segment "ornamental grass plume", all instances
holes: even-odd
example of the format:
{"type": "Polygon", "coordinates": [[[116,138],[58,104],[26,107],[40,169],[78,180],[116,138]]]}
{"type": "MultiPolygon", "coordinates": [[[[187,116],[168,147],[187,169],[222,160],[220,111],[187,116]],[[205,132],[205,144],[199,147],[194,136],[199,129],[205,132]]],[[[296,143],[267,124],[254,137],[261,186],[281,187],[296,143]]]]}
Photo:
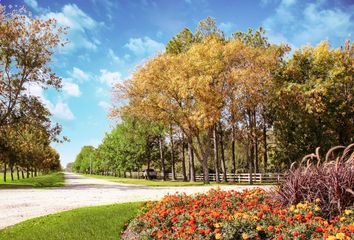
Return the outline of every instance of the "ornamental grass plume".
{"type": "Polygon", "coordinates": [[[314,154],[310,154],[305,156],[299,165],[296,167],[294,162],[289,171],[286,173],[285,180],[275,191],[276,199],[285,206],[302,202],[315,202],[317,200],[322,213],[324,217],[331,218],[338,215],[346,208],[353,206],[354,202],[354,143],[346,147],[342,146],[337,146],[330,149],[323,160],[320,156],[318,147],[314,154]]]}

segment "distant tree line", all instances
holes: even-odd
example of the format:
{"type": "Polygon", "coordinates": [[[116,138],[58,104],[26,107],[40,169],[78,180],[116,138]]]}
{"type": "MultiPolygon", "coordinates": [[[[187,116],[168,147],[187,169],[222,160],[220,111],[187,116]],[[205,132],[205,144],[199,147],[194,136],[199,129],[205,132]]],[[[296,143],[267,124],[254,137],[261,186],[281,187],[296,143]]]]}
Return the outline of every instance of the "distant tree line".
{"type": "Polygon", "coordinates": [[[126,105],[112,109],[111,117],[122,120],[111,132],[107,134],[97,149],[88,146],[84,147],[74,162],[73,168],[79,172],[88,172],[91,163],[95,173],[103,173],[123,174],[152,166],[159,168],[165,180],[167,172],[171,172],[174,180],[177,173],[182,174],[184,180],[194,181],[196,172],[204,174],[204,182],[209,183],[209,172],[215,172],[226,181],[226,173],[282,171],[289,168],[290,164],[320,146],[324,151],[335,145],[347,145],[354,141],[354,98],[353,61],[354,45],[347,41],[342,47],[334,49],[325,40],[315,47],[307,46],[297,49],[290,55],[288,46],[269,43],[262,28],[255,31],[251,29],[246,32],[235,32],[229,39],[225,37],[213,18],[208,18],[200,22],[194,33],[185,28],[167,43],[166,51],[146,61],[132,74],[131,78],[113,88],[115,100],[118,104],[125,100],[126,105]]]}
{"type": "Polygon", "coordinates": [[[32,95],[30,91],[31,87],[38,87],[45,88],[52,87],[59,90],[61,86],[61,79],[55,75],[48,65],[54,49],[62,44],[61,36],[65,29],[56,27],[55,19],[44,20],[34,18],[22,8],[6,12],[5,7],[0,4],[0,165],[4,174],[4,181],[6,181],[6,173],[10,172],[13,181],[15,170],[18,179],[35,175],[40,171],[45,172],[60,169],[59,154],[50,145],[52,141],[57,142],[61,141],[58,137],[61,131],[61,126],[51,123],[50,118],[51,114],[38,97],[32,95]]]}

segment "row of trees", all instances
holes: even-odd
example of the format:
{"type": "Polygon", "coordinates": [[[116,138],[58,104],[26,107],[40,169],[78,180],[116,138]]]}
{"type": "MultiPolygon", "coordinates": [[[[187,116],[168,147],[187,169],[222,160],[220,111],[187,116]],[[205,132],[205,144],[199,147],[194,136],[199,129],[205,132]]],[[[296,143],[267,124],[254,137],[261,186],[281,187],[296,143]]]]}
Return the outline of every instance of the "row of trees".
{"type": "Polygon", "coordinates": [[[38,97],[31,95],[30,89],[34,86],[39,86],[43,88],[52,87],[58,90],[61,88],[61,79],[54,74],[48,65],[51,59],[54,49],[62,44],[61,36],[65,29],[57,27],[54,19],[44,20],[37,18],[32,18],[30,14],[23,9],[16,9],[7,13],[5,7],[0,4],[0,164],[3,168],[4,174],[4,181],[6,181],[6,174],[9,170],[13,181],[13,172],[17,170],[17,178],[25,177],[24,170],[27,176],[36,175],[38,171],[48,171],[60,169],[59,154],[49,144],[54,141],[60,141],[59,136],[62,128],[58,125],[53,125],[50,120],[51,114],[38,97]]]}
{"type": "MultiPolygon", "coordinates": [[[[158,165],[164,178],[167,171],[172,171],[172,179],[176,179],[176,172],[181,172],[185,180],[195,180],[195,170],[203,172],[205,182],[209,182],[209,172],[214,171],[217,175],[222,174],[225,181],[227,172],[234,173],[238,170],[252,172],[279,171],[288,168],[293,161],[301,160],[302,156],[319,146],[325,149],[335,145],[347,145],[354,140],[354,103],[353,58],[354,48],[348,41],[340,49],[332,49],[326,41],[315,47],[307,46],[297,50],[290,56],[286,55],[290,50],[287,45],[270,44],[261,28],[256,31],[240,32],[234,33],[231,38],[226,39],[213,18],[207,18],[199,23],[195,33],[185,28],[167,44],[166,51],[147,61],[137,68],[130,79],[114,87],[114,95],[117,102],[127,101],[126,105],[112,110],[111,116],[123,120],[104,139],[102,144],[96,149],[91,148],[94,157],[90,158],[95,164],[97,171],[106,171],[117,172],[149,167],[152,162],[158,165]]],[[[87,171],[87,165],[80,164],[79,155],[74,164],[76,171],[87,171]]]]}

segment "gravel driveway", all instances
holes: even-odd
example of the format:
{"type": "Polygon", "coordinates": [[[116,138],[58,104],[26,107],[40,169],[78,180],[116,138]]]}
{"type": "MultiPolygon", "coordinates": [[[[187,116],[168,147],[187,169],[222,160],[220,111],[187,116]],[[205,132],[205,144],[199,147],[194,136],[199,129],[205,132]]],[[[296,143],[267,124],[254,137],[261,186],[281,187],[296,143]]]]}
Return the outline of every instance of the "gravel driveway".
{"type": "MultiPolygon", "coordinates": [[[[213,187],[211,186],[181,187],[151,187],[126,184],[111,182],[104,180],[85,177],[71,173],[65,173],[65,187],[42,189],[6,189],[0,190],[0,229],[20,222],[31,218],[80,207],[108,204],[120,202],[127,202],[149,200],[156,200],[167,194],[172,194],[178,192],[185,192],[188,194],[207,191],[213,187]]],[[[247,186],[222,186],[219,188],[227,190],[231,189],[240,190],[251,187],[247,186]]]]}

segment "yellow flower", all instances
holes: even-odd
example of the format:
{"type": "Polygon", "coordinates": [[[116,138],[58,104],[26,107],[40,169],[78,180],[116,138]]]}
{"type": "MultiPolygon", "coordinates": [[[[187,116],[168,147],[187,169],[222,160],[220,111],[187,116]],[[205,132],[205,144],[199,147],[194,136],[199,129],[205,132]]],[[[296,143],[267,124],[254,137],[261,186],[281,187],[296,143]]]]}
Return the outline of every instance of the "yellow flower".
{"type": "Polygon", "coordinates": [[[291,205],[290,210],[291,211],[293,212],[295,210],[295,206],[293,205],[291,205]]]}
{"type": "Polygon", "coordinates": [[[261,231],[263,229],[262,226],[257,225],[256,229],[257,231],[261,231]]]}
{"type": "Polygon", "coordinates": [[[242,239],[249,239],[249,237],[247,233],[242,233],[242,239]]]}
{"type": "Polygon", "coordinates": [[[352,214],[354,212],[351,210],[345,210],[345,214],[348,215],[352,214]]]}
{"type": "Polygon", "coordinates": [[[221,239],[221,234],[220,233],[216,233],[215,235],[215,239],[221,239]]]}
{"type": "Polygon", "coordinates": [[[341,217],[340,220],[341,221],[343,221],[347,219],[345,217],[341,217]]]}
{"type": "Polygon", "coordinates": [[[316,206],[315,209],[315,211],[320,211],[322,209],[320,207],[316,206]]]}
{"type": "Polygon", "coordinates": [[[325,239],[327,240],[334,240],[338,239],[334,236],[330,236],[325,239]]]}
{"type": "Polygon", "coordinates": [[[219,223],[215,223],[214,226],[216,228],[220,228],[220,224],[219,223]]]}
{"type": "Polygon", "coordinates": [[[346,235],[343,233],[337,233],[336,236],[337,239],[345,239],[346,235]]]}
{"type": "Polygon", "coordinates": [[[298,209],[303,207],[303,204],[302,203],[298,203],[296,207],[298,208],[298,209]]]}
{"type": "Polygon", "coordinates": [[[315,201],[317,203],[321,202],[320,198],[316,198],[315,201]]]}

